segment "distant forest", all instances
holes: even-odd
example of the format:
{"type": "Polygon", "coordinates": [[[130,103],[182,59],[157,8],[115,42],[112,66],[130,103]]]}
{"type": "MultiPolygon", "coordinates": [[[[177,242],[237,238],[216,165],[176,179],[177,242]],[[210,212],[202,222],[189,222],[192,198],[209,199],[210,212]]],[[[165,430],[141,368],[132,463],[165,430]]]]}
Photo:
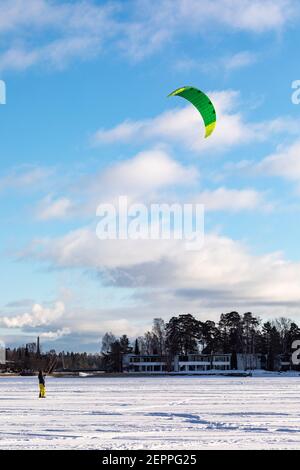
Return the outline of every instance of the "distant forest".
{"type": "Polygon", "coordinates": [[[47,352],[42,352],[35,342],[19,348],[7,349],[7,368],[18,371],[42,369],[49,372],[56,370],[104,370],[108,372],[122,372],[122,355],[130,353],[148,355],[159,355],[171,358],[175,355],[186,355],[196,353],[209,354],[213,353],[250,354],[264,354],[267,358],[267,370],[273,370],[275,358],[279,355],[290,355],[293,341],[300,338],[300,329],[296,323],[289,319],[283,317],[263,323],[259,318],[248,312],[241,315],[236,311],[220,315],[219,322],[197,320],[192,314],[184,314],[172,317],[167,323],[160,318],[154,319],[152,329],[141,336],[130,341],[126,333],[118,338],[111,331],[103,335],[98,354],[63,352],[58,353],[54,350],[47,352]]]}
{"type": "Polygon", "coordinates": [[[197,320],[191,313],[172,317],[166,324],[162,319],[154,319],[152,330],[147,332],[142,336],[135,339],[134,343],[130,344],[128,337],[124,335],[117,339],[112,333],[106,333],[102,340],[102,354],[106,370],[113,371],[121,371],[122,367],[121,356],[126,353],[143,354],[158,354],[164,356],[185,355],[198,353],[207,354],[218,353],[223,354],[230,353],[234,356],[239,353],[248,354],[262,354],[267,356],[266,368],[273,371],[275,359],[278,355],[290,355],[293,341],[300,338],[300,329],[296,323],[289,319],[283,317],[264,323],[250,312],[241,315],[234,311],[229,313],[222,314],[218,323],[210,320],[204,321],[197,320]]]}

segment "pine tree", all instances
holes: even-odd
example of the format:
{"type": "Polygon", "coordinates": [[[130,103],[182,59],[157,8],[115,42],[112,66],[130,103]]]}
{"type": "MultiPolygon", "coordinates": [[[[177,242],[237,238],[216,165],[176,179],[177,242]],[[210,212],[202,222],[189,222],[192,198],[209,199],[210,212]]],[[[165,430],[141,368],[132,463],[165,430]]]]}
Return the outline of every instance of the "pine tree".
{"type": "Polygon", "coordinates": [[[274,370],[276,356],[281,353],[280,336],[278,331],[275,326],[272,326],[271,322],[267,322],[262,326],[263,349],[263,353],[267,355],[267,370],[274,370]]]}
{"type": "Polygon", "coordinates": [[[219,325],[221,339],[223,346],[223,353],[230,353],[235,354],[243,352],[243,329],[242,320],[238,312],[233,311],[225,314],[222,314],[220,318],[219,325]]]}
{"type": "Polygon", "coordinates": [[[136,355],[140,355],[140,352],[138,339],[135,340],[134,353],[136,355]]]}
{"type": "Polygon", "coordinates": [[[174,355],[181,354],[186,355],[199,352],[198,344],[201,339],[201,322],[197,320],[190,314],[184,314],[177,317],[172,317],[170,321],[166,324],[166,343],[169,354],[174,355]]]}
{"type": "Polygon", "coordinates": [[[203,349],[203,354],[210,354],[215,353],[223,351],[222,350],[221,334],[214,321],[208,320],[204,322],[200,322],[201,334],[201,341],[203,349]]]}

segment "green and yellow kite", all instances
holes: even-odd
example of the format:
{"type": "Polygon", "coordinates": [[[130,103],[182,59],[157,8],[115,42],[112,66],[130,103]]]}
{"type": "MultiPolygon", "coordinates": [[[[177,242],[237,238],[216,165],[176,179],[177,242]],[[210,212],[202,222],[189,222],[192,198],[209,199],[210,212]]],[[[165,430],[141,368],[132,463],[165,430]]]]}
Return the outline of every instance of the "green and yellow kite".
{"type": "Polygon", "coordinates": [[[193,104],[202,116],[205,126],[206,131],[205,134],[205,138],[209,137],[213,132],[215,128],[216,124],[216,112],[213,104],[207,95],[201,91],[196,88],[190,86],[186,86],[177,89],[167,96],[180,96],[184,98],[193,104]]]}

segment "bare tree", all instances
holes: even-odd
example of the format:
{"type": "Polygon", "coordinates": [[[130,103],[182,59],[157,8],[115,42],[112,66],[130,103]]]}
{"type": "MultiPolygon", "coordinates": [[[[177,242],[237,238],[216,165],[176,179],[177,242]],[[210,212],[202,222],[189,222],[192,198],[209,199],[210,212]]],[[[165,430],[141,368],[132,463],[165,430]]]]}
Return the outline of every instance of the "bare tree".
{"type": "Polygon", "coordinates": [[[156,344],[157,353],[161,356],[165,354],[166,350],[166,333],[165,328],[166,328],[164,320],[160,318],[155,318],[153,322],[153,327],[152,331],[153,335],[153,339],[156,344]]]}
{"type": "Polygon", "coordinates": [[[116,339],[112,332],[106,332],[102,338],[102,342],[101,351],[103,353],[107,353],[110,351],[111,347],[112,344],[115,343],[116,339]]]}

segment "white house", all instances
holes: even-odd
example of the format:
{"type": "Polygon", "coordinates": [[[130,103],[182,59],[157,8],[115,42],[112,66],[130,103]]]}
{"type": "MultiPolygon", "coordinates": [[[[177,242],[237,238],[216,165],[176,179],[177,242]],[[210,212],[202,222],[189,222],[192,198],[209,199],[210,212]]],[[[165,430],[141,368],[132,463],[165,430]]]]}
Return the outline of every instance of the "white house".
{"type": "Polygon", "coordinates": [[[194,354],[190,354],[186,356],[175,356],[174,361],[174,366],[173,371],[179,373],[188,373],[192,374],[199,373],[207,371],[223,371],[231,369],[231,354],[216,354],[210,355],[194,354]]]}
{"type": "Polygon", "coordinates": [[[123,356],[123,372],[146,373],[167,373],[167,358],[157,355],[141,355],[127,354],[123,356]]]}
{"type": "Polygon", "coordinates": [[[210,355],[194,354],[190,354],[186,356],[179,355],[175,356],[172,361],[168,361],[168,358],[160,355],[140,355],[128,354],[123,356],[123,372],[159,374],[167,373],[190,374],[202,373],[208,371],[225,371],[231,369],[231,354],[216,354],[210,355]]]}

